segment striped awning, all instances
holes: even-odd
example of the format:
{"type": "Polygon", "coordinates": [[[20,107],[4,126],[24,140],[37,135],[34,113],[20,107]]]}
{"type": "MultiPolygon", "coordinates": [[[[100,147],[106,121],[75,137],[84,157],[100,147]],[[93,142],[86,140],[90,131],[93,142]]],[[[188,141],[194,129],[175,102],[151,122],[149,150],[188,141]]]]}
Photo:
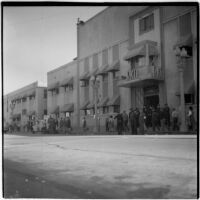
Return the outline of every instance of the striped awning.
{"type": "Polygon", "coordinates": [[[186,36],[180,38],[174,46],[174,50],[176,47],[187,46],[192,46],[193,43],[193,39],[192,34],[190,34],[186,36]]]}
{"type": "Polygon", "coordinates": [[[118,95],[114,96],[107,104],[109,106],[121,105],[120,104],[120,96],[118,95]]]}
{"type": "Polygon", "coordinates": [[[63,80],[60,84],[60,87],[64,87],[68,85],[73,85],[73,77],[69,77],[71,78],[67,78],[63,80]]]}
{"type": "Polygon", "coordinates": [[[96,69],[93,69],[89,75],[89,77],[94,76],[95,76],[98,71],[98,68],[94,68],[96,69]]]}
{"type": "Polygon", "coordinates": [[[109,99],[108,97],[104,97],[98,104],[98,107],[102,107],[107,106],[107,101],[108,103],[109,99]]]}
{"type": "Polygon", "coordinates": [[[146,45],[148,45],[149,55],[149,56],[158,55],[157,44],[156,42],[148,40],[145,40],[135,44],[128,52],[124,58],[124,60],[128,60],[127,61],[137,56],[145,56],[147,52],[146,51],[146,45]]]}
{"type": "Polygon", "coordinates": [[[95,74],[98,75],[102,75],[107,73],[107,71],[106,71],[108,68],[108,64],[107,64],[103,66],[98,70],[99,71],[95,74]]]}
{"type": "Polygon", "coordinates": [[[90,101],[89,103],[89,99],[88,101],[84,102],[80,109],[81,110],[86,110],[88,105],[89,105],[90,101]]]}
{"type": "Polygon", "coordinates": [[[71,104],[67,104],[63,105],[60,109],[60,112],[74,112],[74,105],[72,102],[71,104]]]}
{"type": "Polygon", "coordinates": [[[119,71],[120,69],[120,60],[117,60],[113,62],[106,70],[106,72],[119,71]]]}
{"type": "Polygon", "coordinates": [[[89,72],[85,72],[80,76],[79,80],[82,81],[89,80],[90,76],[89,77],[90,73],[89,72]]]}
{"type": "Polygon", "coordinates": [[[57,82],[55,83],[49,84],[47,89],[49,90],[47,91],[51,91],[54,90],[59,87],[59,82],[57,82]]]}
{"type": "Polygon", "coordinates": [[[37,113],[34,111],[29,111],[28,114],[30,116],[35,115],[37,113]]]}
{"type": "Polygon", "coordinates": [[[50,113],[53,114],[58,114],[59,112],[59,106],[54,107],[53,109],[51,109],[50,113]]]}

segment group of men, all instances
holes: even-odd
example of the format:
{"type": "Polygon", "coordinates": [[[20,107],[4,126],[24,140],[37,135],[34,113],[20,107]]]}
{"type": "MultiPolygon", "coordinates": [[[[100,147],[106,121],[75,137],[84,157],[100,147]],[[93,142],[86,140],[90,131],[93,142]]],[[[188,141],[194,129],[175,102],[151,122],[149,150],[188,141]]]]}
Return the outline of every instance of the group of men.
{"type": "Polygon", "coordinates": [[[48,122],[48,129],[49,133],[57,133],[55,132],[67,133],[70,129],[71,131],[71,121],[69,117],[65,117],[63,118],[61,117],[59,121],[57,118],[55,120],[54,118],[50,116],[47,122],[48,122]]]}
{"type": "Polygon", "coordinates": [[[131,134],[139,134],[137,133],[143,134],[144,132],[149,130],[154,131],[167,131],[171,130],[174,131],[178,131],[179,129],[179,115],[178,111],[174,108],[170,111],[169,107],[166,103],[162,109],[158,104],[156,107],[149,106],[145,106],[141,109],[135,108],[136,109],[131,108],[129,114],[127,114],[125,110],[123,113],[119,113],[113,118],[116,119],[117,125],[117,130],[118,134],[122,134],[123,131],[126,132],[130,130],[131,134]]]}

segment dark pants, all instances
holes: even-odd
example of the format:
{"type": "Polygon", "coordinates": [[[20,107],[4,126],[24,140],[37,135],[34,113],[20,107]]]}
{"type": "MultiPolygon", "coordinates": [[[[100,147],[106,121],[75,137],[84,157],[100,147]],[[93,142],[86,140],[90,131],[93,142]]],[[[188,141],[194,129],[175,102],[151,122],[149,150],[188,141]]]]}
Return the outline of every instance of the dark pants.
{"type": "Polygon", "coordinates": [[[173,125],[172,130],[174,131],[178,130],[177,131],[179,130],[178,123],[178,118],[174,117],[176,118],[173,118],[173,125]]]}
{"type": "Polygon", "coordinates": [[[128,131],[129,130],[128,125],[128,120],[126,120],[125,122],[124,120],[123,129],[124,131],[128,131]]]}
{"type": "Polygon", "coordinates": [[[117,122],[117,130],[119,135],[123,133],[122,132],[123,125],[121,121],[119,122],[117,122]]]}

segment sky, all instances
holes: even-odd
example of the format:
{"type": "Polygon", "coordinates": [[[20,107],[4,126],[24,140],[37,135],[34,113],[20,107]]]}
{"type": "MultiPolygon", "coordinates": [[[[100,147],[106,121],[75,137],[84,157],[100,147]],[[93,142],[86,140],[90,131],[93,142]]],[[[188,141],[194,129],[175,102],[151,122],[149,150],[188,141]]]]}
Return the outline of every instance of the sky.
{"type": "Polygon", "coordinates": [[[105,9],[107,7],[71,7],[63,6],[61,7],[4,7],[3,18],[3,62],[4,94],[7,94],[20,88],[36,81],[39,81],[46,84],[47,80],[47,72],[72,61],[77,55],[77,36],[76,29],[77,17],[84,21],[89,19],[99,12],[105,9]]]}

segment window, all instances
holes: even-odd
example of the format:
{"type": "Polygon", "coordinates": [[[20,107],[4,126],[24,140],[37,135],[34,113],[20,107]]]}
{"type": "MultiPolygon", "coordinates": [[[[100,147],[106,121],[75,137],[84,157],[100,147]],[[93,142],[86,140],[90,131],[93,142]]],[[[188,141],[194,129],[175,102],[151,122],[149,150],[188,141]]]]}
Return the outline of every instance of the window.
{"type": "Polygon", "coordinates": [[[44,115],[47,115],[47,110],[45,108],[44,113],[44,115]]]}
{"type": "Polygon", "coordinates": [[[47,97],[47,90],[44,90],[44,99],[48,98],[47,97]]]}
{"type": "Polygon", "coordinates": [[[120,75],[120,72],[118,71],[114,71],[113,74],[113,79],[118,79],[120,75]]]}
{"type": "Polygon", "coordinates": [[[109,108],[106,106],[107,107],[103,107],[103,114],[108,113],[109,112],[109,108]]]}
{"type": "Polygon", "coordinates": [[[117,105],[112,106],[114,107],[114,112],[119,113],[120,111],[120,107],[121,106],[117,105]]]}
{"type": "Polygon", "coordinates": [[[183,37],[188,35],[191,34],[191,17],[190,13],[188,13],[180,17],[180,36],[183,37]]]}
{"type": "Polygon", "coordinates": [[[106,50],[103,50],[102,55],[102,65],[104,65],[108,64],[108,49],[104,49],[106,50]]]}
{"type": "Polygon", "coordinates": [[[22,98],[22,102],[26,102],[26,98],[22,98]]]}
{"type": "Polygon", "coordinates": [[[194,104],[194,94],[186,94],[184,95],[185,99],[185,104],[194,104]]]}
{"type": "Polygon", "coordinates": [[[22,115],[26,115],[27,111],[28,110],[24,109],[22,111],[22,115]]]}
{"type": "Polygon", "coordinates": [[[73,90],[73,85],[66,85],[65,88],[65,92],[69,92],[73,90]]]}
{"type": "Polygon", "coordinates": [[[142,33],[147,32],[153,29],[154,27],[154,15],[153,13],[139,20],[139,29],[141,35],[142,33]]]}
{"type": "Polygon", "coordinates": [[[119,59],[119,45],[116,45],[112,47],[112,55],[113,61],[115,61],[119,59]]]}
{"type": "Polygon", "coordinates": [[[94,54],[93,57],[93,68],[98,68],[98,54],[94,54]]]}
{"type": "Polygon", "coordinates": [[[80,84],[81,87],[88,87],[89,85],[89,80],[82,80],[80,84]]]}

